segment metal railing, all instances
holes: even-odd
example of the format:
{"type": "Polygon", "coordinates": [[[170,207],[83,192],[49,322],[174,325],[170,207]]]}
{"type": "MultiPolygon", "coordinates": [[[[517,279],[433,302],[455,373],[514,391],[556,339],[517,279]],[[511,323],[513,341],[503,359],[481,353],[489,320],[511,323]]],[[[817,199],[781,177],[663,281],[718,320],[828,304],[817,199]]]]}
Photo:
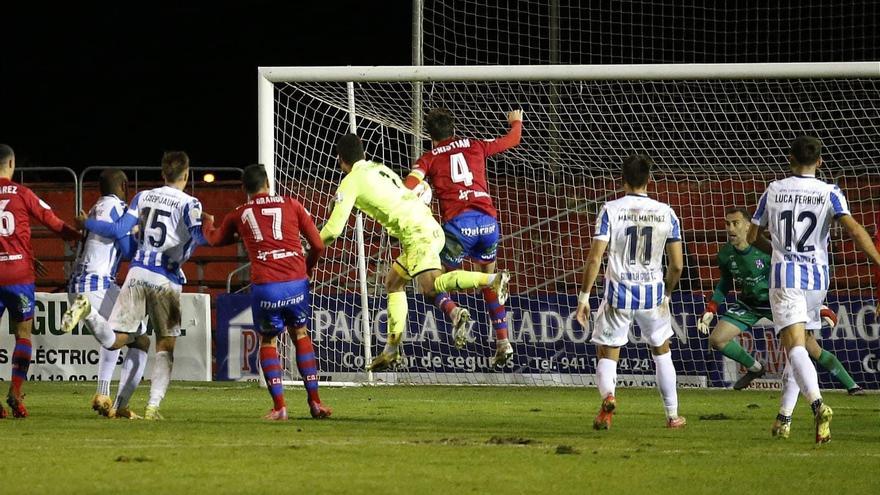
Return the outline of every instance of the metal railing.
{"type": "MultiPolygon", "coordinates": [[[[138,172],[158,172],[159,176],[154,179],[142,179],[145,181],[161,181],[161,167],[155,166],[92,166],[86,168],[80,173],[77,192],[80,204],[78,208],[82,208],[81,202],[83,195],[82,187],[84,186],[86,174],[100,170],[113,169],[118,169],[124,171],[135,171],[133,182],[135,189],[140,179],[138,172]]],[[[192,172],[237,172],[240,178],[243,173],[243,169],[236,167],[218,167],[194,166],[189,169],[192,172]]],[[[189,182],[189,187],[190,193],[194,193],[196,188],[195,174],[190,173],[189,182]]]]}

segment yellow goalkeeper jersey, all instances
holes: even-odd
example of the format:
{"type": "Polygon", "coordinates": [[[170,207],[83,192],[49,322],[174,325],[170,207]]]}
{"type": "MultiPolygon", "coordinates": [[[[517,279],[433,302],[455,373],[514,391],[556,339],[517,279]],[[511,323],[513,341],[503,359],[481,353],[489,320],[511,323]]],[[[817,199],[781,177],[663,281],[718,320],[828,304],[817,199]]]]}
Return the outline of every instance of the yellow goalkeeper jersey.
{"type": "Polygon", "coordinates": [[[440,228],[431,211],[410,189],[405,186],[399,175],[383,164],[365,160],[354,163],[351,171],[341,182],[337,190],[334,207],[329,219],[320,232],[321,237],[326,246],[331,243],[343,232],[353,206],[361,211],[378,222],[394,237],[403,240],[409,232],[433,227],[440,228]]]}

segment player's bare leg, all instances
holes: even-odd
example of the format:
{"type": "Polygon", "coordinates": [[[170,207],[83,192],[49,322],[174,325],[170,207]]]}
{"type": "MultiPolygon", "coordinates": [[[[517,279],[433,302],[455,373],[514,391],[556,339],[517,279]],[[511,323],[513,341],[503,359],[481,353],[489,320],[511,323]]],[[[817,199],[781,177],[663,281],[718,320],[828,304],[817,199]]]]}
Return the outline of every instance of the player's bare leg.
{"type": "Polygon", "coordinates": [[[169,385],[173,366],[173,354],[176,342],[176,337],[172,336],[156,336],[156,352],[150,391],[150,397],[144,415],[144,419],[151,420],[161,420],[163,418],[159,411],[160,406],[169,385]]]}
{"type": "Polygon", "coordinates": [[[783,328],[780,332],[780,339],[787,353],[789,361],[796,382],[802,393],[809,402],[813,411],[815,423],[815,443],[824,443],[831,440],[830,424],[833,412],[823,401],[819,388],[816,370],[805,347],[806,337],[805,325],[802,321],[783,328]]]}
{"type": "Polygon", "coordinates": [[[752,381],[763,376],[767,370],[762,363],[745,351],[736,339],[742,331],[739,328],[727,321],[720,319],[715,327],[712,331],[709,337],[709,343],[712,348],[720,352],[727,357],[743,365],[748,372],[733,384],[733,390],[741,390],[748,387],[752,381]]]}
{"type": "Polygon", "coordinates": [[[288,419],[288,415],[284,396],[283,385],[282,368],[277,349],[277,338],[273,335],[261,334],[261,344],[259,352],[260,365],[265,379],[268,391],[273,401],[273,407],[264,417],[264,419],[275,421],[288,419]]]}
{"type": "MultiPolygon", "coordinates": [[[[25,418],[29,415],[23,400],[22,384],[26,381],[32,353],[31,337],[33,325],[33,319],[28,319],[24,321],[10,321],[15,335],[15,345],[11,359],[12,369],[12,375],[6,401],[11,410],[13,417],[18,418],[25,418]]],[[[5,416],[5,409],[0,415],[5,416]]]]}
{"type": "Polygon", "coordinates": [[[812,332],[808,331],[806,336],[805,347],[810,357],[826,370],[840,382],[844,385],[849,395],[865,395],[864,391],[852,378],[835,355],[825,350],[820,346],[812,332]]]}
{"type": "Polygon", "coordinates": [[[676,384],[676,371],[673,364],[669,344],[668,338],[661,346],[651,347],[651,351],[655,366],[657,385],[664,403],[667,421],[667,427],[675,429],[682,428],[686,425],[686,418],[678,415],[678,404],[676,384]]]}
{"type": "Polygon", "coordinates": [[[387,340],[383,351],[375,357],[367,368],[368,371],[379,372],[393,367],[401,362],[401,346],[407,318],[408,307],[405,289],[406,283],[410,280],[401,267],[395,262],[386,276],[385,284],[388,301],[388,321],[387,340]]]}
{"type": "Polygon", "coordinates": [[[616,371],[620,348],[601,345],[597,345],[597,358],[596,381],[598,390],[602,401],[599,412],[595,418],[593,424],[593,428],[597,430],[604,429],[610,429],[616,405],[615,391],[617,370],[616,371]]]}
{"type": "Polygon", "coordinates": [[[322,404],[318,392],[319,384],[316,358],[312,342],[307,330],[306,326],[301,326],[290,331],[292,336],[296,354],[296,360],[297,366],[303,380],[307,395],[307,401],[311,416],[316,419],[323,419],[331,416],[332,409],[322,404]]]}

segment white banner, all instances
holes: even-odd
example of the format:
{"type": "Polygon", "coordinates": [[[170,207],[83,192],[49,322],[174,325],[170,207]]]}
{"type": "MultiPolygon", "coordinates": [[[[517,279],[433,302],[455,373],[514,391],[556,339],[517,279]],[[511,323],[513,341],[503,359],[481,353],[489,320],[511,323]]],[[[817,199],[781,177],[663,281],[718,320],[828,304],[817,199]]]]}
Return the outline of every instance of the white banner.
{"type": "MultiPolygon", "coordinates": [[[[61,333],[61,319],[68,306],[68,297],[66,293],[37,293],[32,341],[32,357],[29,373],[29,380],[44,381],[97,381],[97,366],[99,358],[99,344],[82,322],[71,334],[61,333]]],[[[212,380],[210,295],[185,293],[181,295],[182,325],[182,334],[176,342],[172,380],[207,381],[212,380]]],[[[7,311],[0,321],[0,381],[10,380],[11,372],[11,359],[15,341],[14,335],[9,328],[7,311]]],[[[155,348],[152,342],[145,377],[149,380],[155,348]]],[[[114,375],[114,380],[118,379],[119,371],[118,365],[114,375]]],[[[123,348],[119,363],[122,359],[127,348],[123,348]]],[[[152,328],[148,326],[148,335],[152,336],[152,328]]]]}

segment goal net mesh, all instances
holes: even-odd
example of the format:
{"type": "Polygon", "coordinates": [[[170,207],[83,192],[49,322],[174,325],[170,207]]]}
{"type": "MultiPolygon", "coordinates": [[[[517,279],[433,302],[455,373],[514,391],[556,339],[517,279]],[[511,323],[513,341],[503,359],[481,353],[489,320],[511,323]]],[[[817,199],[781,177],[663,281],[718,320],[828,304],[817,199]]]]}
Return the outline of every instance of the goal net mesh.
{"type": "MultiPolygon", "coordinates": [[[[800,134],[815,134],[825,143],[821,178],[841,185],[855,218],[874,234],[880,197],[880,138],[880,81],[874,79],[720,81],[494,81],[426,83],[420,87],[425,110],[443,105],[455,112],[458,136],[489,139],[507,132],[506,112],[520,107],[526,112],[522,145],[488,160],[487,173],[502,232],[497,264],[513,272],[512,295],[507,305],[510,334],[516,353],[510,367],[493,371],[488,362],[494,351],[493,333],[481,295],[461,292],[452,296],[475,317],[469,344],[461,351],[452,346],[451,325],[429,300],[408,288],[410,314],[404,349],[407,365],[396,372],[376,374],[377,382],[593,385],[596,350],[573,316],[583,263],[589,248],[596,213],[603,202],[620,196],[619,169],[622,158],[633,152],[645,152],[657,162],[650,193],[676,210],[684,230],[685,271],[673,301],[673,355],[682,385],[728,386],[742,370],[709,348],[707,339],[696,331],[696,320],[719,277],[714,257],[725,241],[724,210],[736,206],[753,209],[766,184],[787,175],[787,143],[800,134]]],[[[350,129],[347,83],[296,83],[275,84],[275,155],[277,191],[299,198],[321,226],[327,219],[337,186],[343,176],[335,157],[334,142],[350,129]]],[[[328,249],[313,278],[312,331],[323,379],[359,381],[366,379],[353,215],[345,234],[328,249]]],[[[837,329],[824,328],[818,336],[822,346],[837,356],[861,386],[879,388],[880,323],[875,319],[874,284],[870,267],[839,228],[832,229],[832,279],[827,303],[841,315],[837,329]]],[[[381,161],[405,177],[414,160],[413,145],[427,151],[431,142],[413,128],[413,83],[355,83],[354,96],[357,128],[370,159],[381,161]]],[[[373,356],[382,348],[386,329],[384,275],[400,248],[374,221],[365,218],[365,243],[373,356]]],[[[639,385],[653,384],[653,362],[635,327],[629,345],[621,350],[619,383],[639,385]]],[[[781,371],[784,353],[767,320],[741,338],[745,347],[767,363],[772,375],[781,371]]],[[[824,388],[841,388],[839,380],[820,368],[820,380],[824,388]]],[[[295,362],[288,356],[288,368],[296,378],[295,362]]]]}
{"type": "Polygon", "coordinates": [[[467,0],[425,0],[423,12],[423,50],[425,65],[521,64],[743,63],[873,61],[878,59],[877,29],[880,24],[880,3],[868,0],[841,2],[827,0],[806,2],[791,0],[764,2],[733,0],[722,2],[705,2],[690,0],[511,0],[499,1],[467,0]]]}

